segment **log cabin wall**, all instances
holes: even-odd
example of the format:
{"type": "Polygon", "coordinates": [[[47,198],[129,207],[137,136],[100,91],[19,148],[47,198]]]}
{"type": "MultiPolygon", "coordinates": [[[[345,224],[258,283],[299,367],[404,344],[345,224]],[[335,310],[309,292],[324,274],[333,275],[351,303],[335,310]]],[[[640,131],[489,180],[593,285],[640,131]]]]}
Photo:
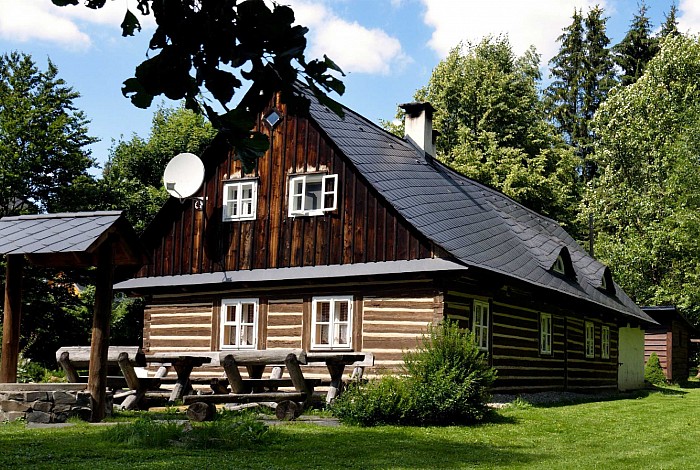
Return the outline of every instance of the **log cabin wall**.
{"type": "Polygon", "coordinates": [[[152,263],[139,270],[138,277],[205,273],[206,272],[357,263],[433,257],[433,245],[406,223],[364,180],[344,157],[330,144],[315,124],[306,118],[287,115],[285,105],[276,100],[261,116],[274,109],[283,117],[273,130],[260,117],[256,128],[270,137],[270,149],[258,161],[253,172],[245,173],[240,162],[221,149],[211,148],[202,156],[207,170],[201,194],[206,198],[205,211],[194,210],[192,201],[185,201],[181,204],[172,198],[148,229],[143,239],[151,253],[152,263]],[[318,216],[288,216],[289,182],[290,175],[318,172],[338,175],[338,208],[318,216]],[[257,183],[257,211],[255,220],[222,222],[223,186],[225,181],[253,177],[257,183]]]}
{"type": "Polygon", "coordinates": [[[204,298],[197,301],[162,300],[151,302],[145,307],[144,320],[143,348],[146,353],[153,353],[161,351],[210,351],[212,343],[213,305],[211,298],[204,298]]]}
{"type": "Polygon", "coordinates": [[[537,300],[537,296],[516,290],[510,286],[490,282],[480,283],[476,279],[465,279],[449,283],[445,293],[445,316],[458,322],[460,326],[472,330],[474,302],[480,302],[489,306],[489,361],[499,374],[493,388],[494,392],[535,392],[555,390],[591,391],[617,388],[618,358],[618,327],[615,323],[601,320],[599,316],[587,316],[585,311],[569,310],[537,300]],[[540,346],[540,313],[551,315],[552,329],[552,344],[551,353],[542,353],[540,346]],[[587,358],[585,354],[585,321],[594,323],[595,339],[595,357],[587,358]],[[610,334],[609,358],[603,359],[601,348],[601,332],[603,326],[608,326],[610,334]]]}

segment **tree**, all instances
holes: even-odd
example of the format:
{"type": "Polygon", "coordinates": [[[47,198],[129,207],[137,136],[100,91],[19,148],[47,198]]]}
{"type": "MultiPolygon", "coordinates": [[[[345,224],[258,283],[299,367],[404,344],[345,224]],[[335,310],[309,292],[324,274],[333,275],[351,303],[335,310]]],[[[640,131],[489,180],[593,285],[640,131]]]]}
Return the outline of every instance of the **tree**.
{"type": "Polygon", "coordinates": [[[662,39],[668,37],[668,36],[675,37],[679,35],[677,15],[678,11],[677,6],[674,1],[668,14],[665,14],[665,19],[657,36],[658,39],[662,39]]]}
{"type": "Polygon", "coordinates": [[[437,110],[434,116],[435,127],[441,132],[436,143],[438,158],[468,176],[492,186],[531,208],[566,223],[574,218],[571,212],[575,198],[575,160],[572,153],[555,134],[553,127],[546,122],[542,103],[537,90],[539,75],[539,58],[533,48],[520,57],[515,56],[506,37],[488,37],[477,44],[456,47],[434,70],[427,86],[417,91],[415,99],[431,102],[437,110]]]}
{"type": "MultiPolygon", "coordinates": [[[[82,209],[96,183],[87,171],[95,165],[86,146],[96,140],[87,134],[88,121],[74,103],[80,95],[58,77],[58,69],[49,61],[46,71],[39,70],[29,55],[14,52],[0,56],[0,215],[7,216],[36,213],[41,211],[58,212],[82,209]]],[[[26,354],[45,363],[55,363],[54,353],[61,341],[72,342],[80,329],[76,319],[65,309],[80,305],[80,300],[72,286],[75,281],[83,283],[84,278],[74,273],[42,269],[29,265],[24,268],[21,334],[21,346],[26,354]]],[[[4,278],[5,268],[0,265],[0,278],[4,278]]]]}
{"type": "Polygon", "coordinates": [[[62,211],[77,206],[75,198],[82,184],[88,184],[91,179],[87,170],[96,166],[86,146],[97,140],[88,135],[87,125],[89,121],[75,106],[74,102],[79,96],[58,75],[56,67],[49,61],[46,71],[40,71],[29,55],[14,52],[0,56],[0,216],[15,215],[40,211],[62,211]]]}
{"type": "Polygon", "coordinates": [[[606,98],[608,93],[616,84],[613,61],[608,46],[610,42],[606,32],[606,21],[601,8],[595,7],[588,12],[585,18],[576,9],[572,18],[572,24],[565,28],[563,34],[557,39],[561,43],[559,53],[550,61],[552,82],[545,92],[545,100],[549,115],[555,125],[566,141],[573,147],[576,154],[581,160],[581,175],[584,180],[590,180],[595,174],[595,168],[588,159],[595,138],[590,127],[590,123],[599,106],[606,98]]]}
{"type": "Polygon", "coordinates": [[[182,152],[188,152],[200,155],[206,147],[214,138],[216,131],[204,117],[184,108],[169,108],[159,107],[153,118],[151,132],[147,140],[135,135],[130,140],[118,142],[110,151],[110,156],[103,172],[103,195],[105,208],[125,210],[127,217],[138,232],[141,232],[152,219],[168,197],[162,182],[162,173],[169,159],[182,152]]]}
{"type": "MultiPolygon", "coordinates": [[[[264,134],[252,131],[255,116],[269,100],[274,92],[280,90],[285,101],[300,110],[308,107],[308,102],[294,85],[299,75],[304,79],[309,90],[325,105],[342,115],[341,107],[324,93],[335,91],[342,95],[345,86],[331,72],[343,73],[329,57],[307,62],[304,55],[307,28],[295,24],[293,9],[274,3],[270,9],[264,0],[189,0],[162,2],[151,0],[138,0],[138,10],[143,15],[153,14],[157,26],[149,45],[150,50],[158,51],[136,67],[135,76],[125,81],[122,91],[138,107],[148,108],[155,96],[163,95],[173,100],[184,100],[186,108],[206,115],[222,137],[236,152],[246,168],[253,168],[256,159],[268,148],[269,142],[264,134]],[[248,94],[249,99],[229,108],[235,92],[243,86],[241,78],[254,83],[259,93],[248,94]],[[214,102],[222,109],[219,113],[214,108],[214,102]]],[[[132,35],[142,27],[136,15],[127,8],[121,25],[124,36],[132,35]]],[[[85,0],[85,6],[95,9],[102,8],[107,0],[85,0]]],[[[80,0],[52,0],[57,6],[77,5],[80,0]]]]}
{"type": "Polygon", "coordinates": [[[646,16],[647,8],[646,4],[642,2],[639,7],[639,11],[635,15],[625,36],[622,41],[613,47],[616,64],[622,69],[621,83],[626,86],[636,81],[643,73],[647,63],[654,57],[658,50],[658,40],[652,36],[650,19],[646,16]]]}
{"type": "Polygon", "coordinates": [[[697,77],[700,73],[700,44],[697,39],[679,36],[666,38],[660,53],[649,62],[643,75],[632,85],[616,90],[601,107],[594,122],[599,138],[594,157],[601,173],[587,193],[584,202],[584,213],[595,213],[597,231],[596,250],[602,261],[609,265],[619,283],[639,304],[654,305],[674,304],[697,322],[700,318],[700,252],[697,247],[700,235],[700,92],[697,87],[697,77]]]}

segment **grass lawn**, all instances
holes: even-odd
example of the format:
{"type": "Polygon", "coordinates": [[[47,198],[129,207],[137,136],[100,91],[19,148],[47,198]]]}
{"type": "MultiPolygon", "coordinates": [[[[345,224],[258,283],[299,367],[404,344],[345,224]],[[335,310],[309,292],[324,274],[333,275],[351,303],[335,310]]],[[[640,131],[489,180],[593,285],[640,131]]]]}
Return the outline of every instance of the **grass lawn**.
{"type": "Polygon", "coordinates": [[[491,423],[473,427],[415,428],[388,427],[364,428],[344,426],[334,428],[298,423],[274,427],[272,442],[255,448],[224,450],[193,450],[174,447],[147,449],[108,442],[105,437],[105,427],[84,424],[58,429],[28,429],[21,423],[0,424],[0,468],[121,469],[157,468],[180,469],[209,468],[303,469],[314,468],[491,468],[604,469],[699,468],[700,461],[700,383],[692,382],[690,388],[672,388],[636,398],[547,407],[525,407],[501,409],[491,423]]]}

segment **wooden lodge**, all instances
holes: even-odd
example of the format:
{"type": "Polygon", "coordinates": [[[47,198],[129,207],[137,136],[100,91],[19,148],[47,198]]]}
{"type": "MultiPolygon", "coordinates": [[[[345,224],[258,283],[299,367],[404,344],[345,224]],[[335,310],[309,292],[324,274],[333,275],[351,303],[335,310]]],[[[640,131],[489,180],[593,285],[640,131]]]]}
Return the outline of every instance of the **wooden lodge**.
{"type": "Polygon", "coordinates": [[[207,175],[198,196],[205,198],[202,211],[190,201],[169,200],[141,238],[153,260],[134,277],[115,286],[118,290],[147,296],[143,351],[213,351],[245,349],[300,348],[310,351],[372,351],[377,372],[398,370],[404,350],[414,348],[426,325],[449,317],[472,331],[498,373],[495,391],[594,390],[641,387],[643,380],[643,327],[654,323],[613,281],[608,268],[586,254],[557,223],[526,208],[497,191],[458,174],[434,159],[431,105],[407,104],[407,138],[399,139],[347,108],[342,119],[309,96],[311,103],[309,115],[292,115],[277,97],[258,118],[257,129],[270,135],[270,149],[251,172],[244,172],[239,161],[214,143],[202,156],[207,175]]]}
{"type": "Polygon", "coordinates": [[[642,308],[643,311],[653,318],[658,324],[647,329],[645,333],[645,362],[649,359],[652,353],[656,353],[659,358],[660,363],[667,379],[672,382],[687,380],[690,373],[690,353],[691,339],[698,337],[698,332],[682,314],[673,306],[651,306],[642,308]]]}

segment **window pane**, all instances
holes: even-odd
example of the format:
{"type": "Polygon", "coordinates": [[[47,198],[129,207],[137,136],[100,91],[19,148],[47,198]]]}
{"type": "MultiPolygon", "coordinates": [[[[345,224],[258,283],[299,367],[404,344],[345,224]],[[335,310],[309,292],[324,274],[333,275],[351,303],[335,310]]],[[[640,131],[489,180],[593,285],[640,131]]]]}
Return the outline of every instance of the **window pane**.
{"type": "Polygon", "coordinates": [[[254,321],[254,314],[255,308],[254,304],[242,304],[242,310],[241,323],[247,323],[252,324],[254,321]]]}
{"type": "Polygon", "coordinates": [[[330,302],[322,302],[317,302],[317,316],[316,321],[319,322],[328,323],[330,320],[330,302]]]}
{"type": "Polygon", "coordinates": [[[252,196],[253,189],[252,185],[248,184],[247,184],[242,187],[242,198],[245,199],[252,199],[253,195],[252,196]]]}
{"type": "Polygon", "coordinates": [[[239,346],[254,345],[254,329],[252,325],[243,325],[241,329],[240,341],[239,346]]]}
{"type": "Polygon", "coordinates": [[[306,186],[305,202],[304,209],[307,210],[315,210],[320,208],[320,204],[322,184],[320,181],[307,181],[306,186]]]}
{"type": "Polygon", "coordinates": [[[345,301],[335,301],[335,315],[336,321],[347,322],[349,317],[349,302],[345,301]]]}
{"type": "Polygon", "coordinates": [[[223,344],[226,345],[234,345],[235,343],[235,330],[236,330],[235,326],[226,326],[225,328],[224,326],[223,344]]]}
{"type": "Polygon", "coordinates": [[[334,341],[335,341],[336,345],[348,345],[348,325],[346,324],[344,325],[336,325],[334,341]]]}
{"type": "Polygon", "coordinates": [[[329,328],[330,328],[328,324],[318,324],[316,328],[316,344],[329,345],[329,328]]]}
{"type": "Polygon", "coordinates": [[[236,321],[236,306],[234,305],[228,305],[230,306],[226,306],[226,322],[230,322],[235,323],[236,321]]]}

